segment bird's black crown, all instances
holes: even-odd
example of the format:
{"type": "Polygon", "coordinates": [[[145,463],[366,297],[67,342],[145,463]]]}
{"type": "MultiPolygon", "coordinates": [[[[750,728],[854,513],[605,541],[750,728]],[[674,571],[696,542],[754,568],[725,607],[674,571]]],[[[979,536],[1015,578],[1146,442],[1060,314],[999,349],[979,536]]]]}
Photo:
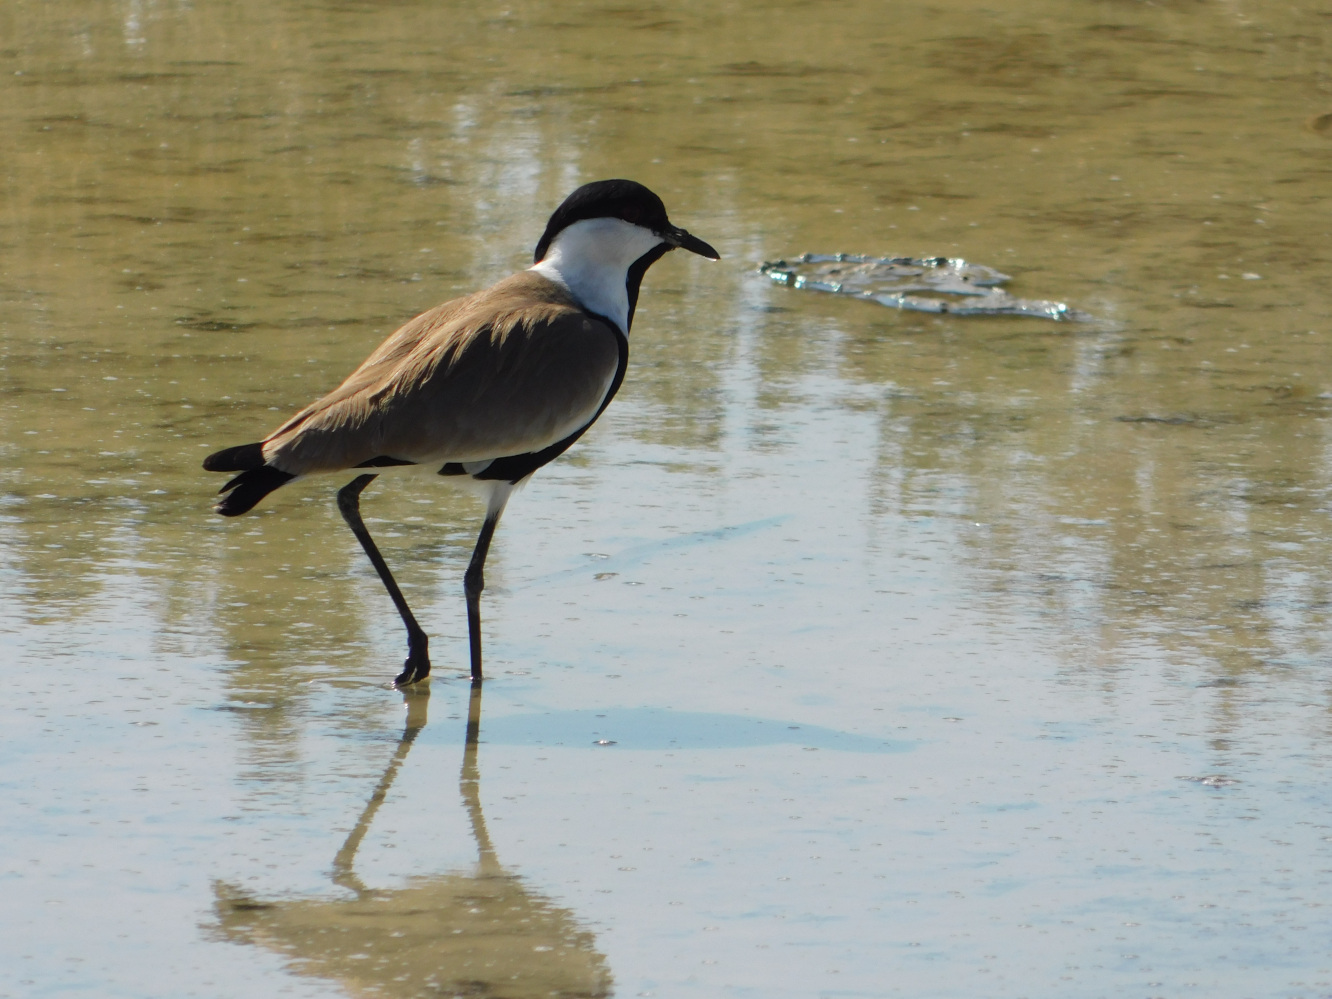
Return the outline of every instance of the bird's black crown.
{"type": "Polygon", "coordinates": [[[544,257],[552,241],[562,230],[579,221],[598,218],[617,218],[659,233],[670,225],[664,204],[658,196],[642,184],[626,179],[610,179],[583,185],[568,196],[552,215],[535,251],[535,262],[540,262],[544,257]]]}

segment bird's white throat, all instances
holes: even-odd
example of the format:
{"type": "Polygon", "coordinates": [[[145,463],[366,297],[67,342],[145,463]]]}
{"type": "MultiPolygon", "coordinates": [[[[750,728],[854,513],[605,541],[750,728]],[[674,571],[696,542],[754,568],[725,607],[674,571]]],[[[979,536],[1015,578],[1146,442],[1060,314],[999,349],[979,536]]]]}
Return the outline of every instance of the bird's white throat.
{"type": "Polygon", "coordinates": [[[564,286],[585,309],[611,319],[627,336],[629,327],[628,270],[632,264],[664,241],[649,229],[615,218],[597,218],[579,221],[562,230],[552,242],[543,260],[530,269],[564,286]]]}

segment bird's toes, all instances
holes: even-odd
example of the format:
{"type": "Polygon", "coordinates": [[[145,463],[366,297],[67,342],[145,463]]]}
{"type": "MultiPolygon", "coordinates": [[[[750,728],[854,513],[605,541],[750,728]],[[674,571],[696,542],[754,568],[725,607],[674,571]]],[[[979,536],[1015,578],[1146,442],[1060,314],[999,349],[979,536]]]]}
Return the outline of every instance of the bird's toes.
{"type": "Polygon", "coordinates": [[[413,685],[428,678],[428,671],[417,671],[409,667],[404,669],[393,681],[393,685],[399,688],[413,685]]]}
{"type": "Polygon", "coordinates": [[[425,680],[429,675],[431,666],[429,660],[424,656],[412,655],[405,661],[403,671],[394,679],[394,685],[398,687],[407,686],[425,680]]]}

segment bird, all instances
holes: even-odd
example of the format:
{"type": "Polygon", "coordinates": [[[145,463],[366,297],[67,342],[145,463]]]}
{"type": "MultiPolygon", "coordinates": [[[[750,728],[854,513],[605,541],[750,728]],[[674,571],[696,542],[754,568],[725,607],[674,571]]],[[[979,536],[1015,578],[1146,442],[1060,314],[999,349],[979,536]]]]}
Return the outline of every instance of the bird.
{"type": "Polygon", "coordinates": [[[337,507],[382,581],[407,630],[408,654],[395,686],[415,684],[430,675],[429,641],[360,516],[360,494],[385,468],[416,468],[481,489],[487,507],[464,578],[472,680],[479,682],[483,674],[480,608],[486,558],[500,518],[513,490],[575,443],[601,415],[622,385],[628,360],[629,336],[645,271],[669,251],[683,249],[715,261],[721,257],[711,245],[670,222],[662,199],[632,179],[609,179],[581,185],[553,211],[535,249],[533,265],[481,291],[443,303],[402,325],[335,389],[296,413],[261,441],[222,449],[203,460],[205,471],[238,473],[223,485],[214,511],[225,517],[241,516],[280,487],[307,476],[363,470],[337,492],[337,507]]]}

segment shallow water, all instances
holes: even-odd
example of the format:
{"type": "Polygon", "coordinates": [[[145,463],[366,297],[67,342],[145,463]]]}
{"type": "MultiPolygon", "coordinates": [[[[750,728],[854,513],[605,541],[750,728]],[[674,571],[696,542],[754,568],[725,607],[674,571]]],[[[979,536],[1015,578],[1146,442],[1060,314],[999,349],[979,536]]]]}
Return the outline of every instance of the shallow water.
{"type": "Polygon", "coordinates": [[[4,807],[0,811],[0,995],[993,996],[1332,996],[1332,797],[1328,791],[1332,632],[1328,180],[1331,20],[1319,9],[1242,2],[931,3],[548,5],[15,1],[0,8],[0,393],[4,807]],[[430,694],[388,690],[404,650],[397,616],[332,505],[332,481],[291,486],[239,522],[213,517],[204,454],[255,437],[334,383],[402,319],[525,265],[548,211],[579,182],[617,174],[644,180],[724,261],[665,258],[646,279],[625,387],[592,433],[511,503],[492,555],[485,604],[488,680],[471,747],[460,578],[481,511],[447,487],[384,476],[362,507],[434,640],[430,694]],[[1015,296],[1066,301],[1096,322],[923,316],[771,286],[756,264],[806,251],[961,256],[1010,273],[1015,296]]]}

